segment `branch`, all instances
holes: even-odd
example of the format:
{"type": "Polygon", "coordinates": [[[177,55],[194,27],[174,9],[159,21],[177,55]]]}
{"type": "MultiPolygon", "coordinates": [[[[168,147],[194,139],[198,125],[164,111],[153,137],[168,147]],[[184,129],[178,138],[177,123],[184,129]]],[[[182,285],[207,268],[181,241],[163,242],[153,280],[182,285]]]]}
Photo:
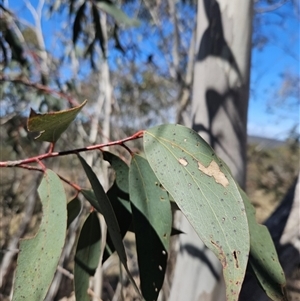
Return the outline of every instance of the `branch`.
{"type": "MultiPolygon", "coordinates": [[[[58,152],[50,152],[42,154],[37,156],[24,159],[20,160],[10,161],[4,161],[0,162],[0,168],[3,167],[19,167],[27,169],[36,169],[33,167],[29,168],[28,164],[40,162],[41,161],[50,158],[62,156],[73,154],[77,154],[81,152],[83,152],[100,149],[98,150],[100,150],[105,147],[118,145],[124,147],[124,143],[130,141],[144,137],[143,136],[144,132],[145,131],[141,130],[130,136],[120,140],[108,142],[106,143],[88,146],[87,147],[70,150],[58,152]]],[[[126,146],[125,149],[129,149],[126,146]]]]}
{"type": "Polygon", "coordinates": [[[42,92],[46,94],[53,95],[66,99],[68,102],[74,106],[78,106],[79,104],[75,99],[68,95],[62,92],[57,91],[52,89],[47,86],[37,83],[30,82],[29,80],[22,78],[10,78],[4,75],[0,75],[0,82],[8,82],[21,84],[32,88],[42,92]]]}
{"type": "Polygon", "coordinates": [[[287,0],[281,0],[283,1],[278,1],[278,2],[265,8],[259,8],[255,9],[255,13],[261,14],[264,13],[270,12],[275,10],[279,8],[285,4],[285,3],[289,1],[287,0]]]}

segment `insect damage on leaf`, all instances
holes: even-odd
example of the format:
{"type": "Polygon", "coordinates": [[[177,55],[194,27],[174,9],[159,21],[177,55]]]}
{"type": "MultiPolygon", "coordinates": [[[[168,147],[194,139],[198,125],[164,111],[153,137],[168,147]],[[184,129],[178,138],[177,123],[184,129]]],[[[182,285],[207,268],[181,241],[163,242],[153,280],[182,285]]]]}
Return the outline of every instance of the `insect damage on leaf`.
{"type": "Polygon", "coordinates": [[[188,163],[186,159],[185,158],[181,158],[177,160],[179,161],[178,162],[185,167],[186,165],[187,167],[188,163]]]}
{"type": "Polygon", "coordinates": [[[198,161],[198,169],[207,175],[214,178],[216,183],[220,184],[225,187],[229,186],[229,182],[223,172],[222,173],[219,166],[215,161],[211,161],[208,167],[206,167],[203,165],[198,161]]]}

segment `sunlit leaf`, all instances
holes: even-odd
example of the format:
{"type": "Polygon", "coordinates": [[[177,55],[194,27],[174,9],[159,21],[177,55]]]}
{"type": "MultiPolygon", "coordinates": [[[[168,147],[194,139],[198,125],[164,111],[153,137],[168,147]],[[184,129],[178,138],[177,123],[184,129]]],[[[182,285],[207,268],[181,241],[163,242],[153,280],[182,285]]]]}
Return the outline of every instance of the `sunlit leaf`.
{"type": "Polygon", "coordinates": [[[123,11],[116,6],[113,2],[108,0],[109,1],[100,1],[96,3],[97,7],[110,15],[115,19],[117,23],[126,25],[131,26],[137,26],[139,25],[139,21],[136,19],[132,19],[127,16],[123,11]]]}
{"type": "Polygon", "coordinates": [[[268,229],[264,226],[257,223],[255,216],[255,211],[246,194],[241,190],[240,190],[246,209],[250,232],[250,255],[249,262],[260,284],[270,298],[275,301],[280,301],[287,300],[284,289],[286,282],[284,273],[278,259],[276,250],[268,229]]]}
{"type": "Polygon", "coordinates": [[[172,226],[172,218],[171,207],[167,193],[159,184],[158,180],[146,159],[139,155],[134,155],[130,167],[129,185],[133,219],[136,238],[137,252],[142,293],[146,300],[157,300],[159,292],[162,286],[166,269],[170,235],[172,226]]]}
{"type": "Polygon", "coordinates": [[[34,132],[40,132],[39,136],[35,138],[38,140],[52,142],[56,142],[60,136],[68,127],[71,123],[76,117],[86,103],[88,101],[85,101],[80,105],[71,109],[54,112],[47,113],[43,114],[37,114],[32,108],[31,110],[27,125],[29,131],[34,132]]]}
{"type": "Polygon", "coordinates": [[[100,254],[101,238],[101,234],[100,223],[96,212],[92,212],[85,221],[80,233],[77,245],[75,257],[74,276],[74,283],[76,300],[85,301],[90,301],[90,297],[88,296],[87,292],[89,285],[89,278],[94,275],[99,262],[100,254]]]}
{"type": "Polygon", "coordinates": [[[13,299],[15,301],[25,300],[36,301],[40,301],[44,299],[54,276],[65,241],[67,220],[66,199],[64,188],[58,176],[50,170],[47,170],[39,187],[38,192],[42,203],[43,211],[43,217],[38,232],[34,238],[22,240],[20,244],[20,250],[18,258],[13,299]]]}
{"type": "Polygon", "coordinates": [[[194,228],[196,232],[208,248],[212,250],[222,263],[226,287],[227,300],[234,301],[238,299],[248,260],[250,245],[249,231],[245,207],[237,186],[228,169],[216,155],[212,149],[197,133],[190,129],[179,125],[162,125],[151,129],[144,132],[144,147],[147,158],[153,170],[163,187],[168,191],[194,228]]]}

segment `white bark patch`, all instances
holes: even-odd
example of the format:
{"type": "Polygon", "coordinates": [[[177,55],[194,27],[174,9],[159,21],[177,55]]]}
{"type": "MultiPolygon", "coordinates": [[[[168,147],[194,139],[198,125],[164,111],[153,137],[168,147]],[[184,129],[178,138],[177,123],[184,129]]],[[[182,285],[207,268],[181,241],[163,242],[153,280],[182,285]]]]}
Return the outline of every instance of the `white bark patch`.
{"type": "Polygon", "coordinates": [[[216,183],[220,184],[225,187],[229,185],[229,182],[223,172],[221,172],[220,168],[216,162],[215,161],[211,161],[208,167],[203,166],[199,161],[198,164],[198,169],[207,175],[214,178],[216,183]]]}
{"type": "Polygon", "coordinates": [[[188,163],[186,159],[182,158],[178,159],[178,162],[185,167],[189,164],[188,163]]]}

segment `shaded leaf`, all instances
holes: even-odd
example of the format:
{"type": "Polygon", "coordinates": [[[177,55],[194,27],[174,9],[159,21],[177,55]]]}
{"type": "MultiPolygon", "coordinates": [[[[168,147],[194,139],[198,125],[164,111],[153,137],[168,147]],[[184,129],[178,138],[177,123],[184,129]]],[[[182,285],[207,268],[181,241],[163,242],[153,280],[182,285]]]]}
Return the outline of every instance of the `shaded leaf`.
{"type": "Polygon", "coordinates": [[[97,199],[96,198],[95,194],[94,194],[93,190],[81,189],[81,192],[84,196],[97,211],[102,214],[101,208],[97,199]]]}
{"type": "Polygon", "coordinates": [[[82,26],[81,22],[82,22],[84,18],[84,13],[86,4],[85,0],[78,10],[74,21],[73,28],[73,37],[72,39],[75,46],[76,43],[80,33],[82,30],[82,26]]]}
{"type": "Polygon", "coordinates": [[[169,241],[172,225],[172,218],[171,207],[167,192],[161,188],[155,175],[146,159],[139,155],[134,155],[130,166],[129,181],[130,194],[134,226],[136,238],[136,243],[141,285],[142,293],[145,299],[150,301],[157,300],[158,295],[163,283],[167,262],[167,258],[169,247],[169,241]]]}
{"type": "Polygon", "coordinates": [[[104,190],[97,177],[91,168],[81,156],[77,155],[82,165],[89,180],[95,195],[96,199],[98,203],[98,207],[103,215],[105,220],[114,245],[120,258],[121,262],[126,264],[127,259],[118,223],[110,201],[107,196],[104,190]]]}
{"type": "Polygon", "coordinates": [[[12,59],[16,60],[19,63],[23,66],[27,66],[28,64],[24,54],[24,50],[23,46],[21,42],[18,38],[16,34],[6,25],[6,27],[4,31],[4,38],[10,47],[12,55],[12,59]]]}
{"type": "Polygon", "coordinates": [[[1,63],[5,66],[8,64],[8,60],[6,47],[5,46],[1,38],[0,41],[0,47],[2,51],[3,59],[3,60],[4,61],[0,62],[1,63]]]}
{"type": "Polygon", "coordinates": [[[58,176],[50,170],[46,170],[42,181],[38,189],[38,192],[42,203],[43,211],[43,217],[38,232],[34,238],[22,240],[20,244],[20,252],[18,258],[13,299],[14,301],[25,300],[37,301],[44,300],[56,270],[65,241],[66,231],[67,215],[66,204],[67,202],[63,186],[58,176]]]}
{"type": "Polygon", "coordinates": [[[39,136],[35,138],[41,141],[56,142],[62,133],[67,129],[70,124],[76,117],[86,103],[88,101],[85,101],[80,105],[71,109],[41,114],[36,113],[32,108],[30,114],[27,124],[27,127],[30,132],[40,132],[39,136]]]}
{"type": "Polygon", "coordinates": [[[117,24],[115,24],[113,32],[113,37],[115,41],[115,48],[122,52],[122,54],[125,54],[125,51],[122,45],[121,44],[119,37],[118,31],[119,27],[118,28],[117,24]]]}
{"type": "Polygon", "coordinates": [[[80,200],[76,197],[74,197],[67,205],[67,227],[69,227],[69,226],[79,214],[81,210],[81,204],[80,200]]]}
{"type": "Polygon", "coordinates": [[[74,5],[76,1],[77,0],[69,0],[69,15],[71,16],[73,14],[74,10],[74,5]]]}
{"type": "Polygon", "coordinates": [[[194,228],[196,232],[208,248],[212,250],[221,262],[223,267],[223,272],[226,285],[226,299],[234,301],[238,299],[248,260],[250,245],[249,229],[243,201],[236,184],[227,168],[217,156],[212,149],[197,133],[190,129],[179,125],[162,125],[151,129],[144,132],[144,147],[147,158],[153,170],[163,187],[168,191],[194,228]]]}
{"type": "Polygon", "coordinates": [[[137,292],[140,294],[139,290],[128,268],[127,263],[127,258],[122,240],[122,238],[117,220],[114,211],[110,202],[104,190],[97,177],[91,168],[81,156],[78,153],[77,155],[82,165],[89,180],[93,190],[98,203],[99,210],[103,215],[106,222],[108,231],[116,251],[127,273],[129,278],[137,292]]]}
{"type": "Polygon", "coordinates": [[[100,223],[96,212],[92,212],[85,221],[80,233],[76,249],[75,259],[74,274],[74,283],[76,300],[85,301],[90,301],[90,297],[88,296],[87,292],[89,285],[89,277],[94,275],[99,262],[100,254],[101,238],[101,234],[100,223]]]}
{"type": "Polygon", "coordinates": [[[131,26],[137,26],[139,25],[139,21],[136,19],[132,19],[127,16],[124,12],[115,5],[112,1],[107,0],[105,1],[100,1],[96,3],[97,7],[110,15],[115,19],[117,23],[126,25],[131,26]]]}
{"type": "MultiPolygon", "coordinates": [[[[130,206],[128,195],[124,194],[124,192],[120,190],[118,186],[114,183],[112,187],[108,190],[107,195],[110,200],[118,222],[120,229],[121,236],[123,239],[129,228],[132,221],[131,207],[130,206]]],[[[103,262],[109,258],[109,257],[115,250],[112,240],[109,233],[107,235],[106,247],[104,251],[103,258],[103,262]]]]}
{"type": "Polygon", "coordinates": [[[116,184],[123,192],[128,194],[129,192],[128,178],[129,174],[129,168],[127,164],[119,157],[112,153],[107,151],[103,151],[103,159],[109,162],[113,169],[115,170],[116,174],[116,184]]]}
{"type": "MultiPolygon", "coordinates": [[[[103,155],[104,160],[108,161],[114,170],[115,170],[116,176],[114,183],[110,189],[108,190],[107,195],[111,203],[117,219],[119,225],[122,238],[124,237],[128,230],[131,224],[132,220],[131,209],[129,201],[129,191],[128,184],[129,168],[127,164],[121,159],[117,156],[104,150],[103,155]]],[[[106,246],[103,256],[103,261],[105,261],[115,250],[114,246],[111,239],[110,235],[108,232],[106,246]]]]}
{"type": "Polygon", "coordinates": [[[246,194],[240,188],[240,192],[243,198],[247,214],[250,232],[250,254],[249,263],[262,287],[266,293],[272,300],[277,301],[288,300],[284,288],[286,283],[285,276],[279,261],[275,247],[267,227],[257,223],[255,216],[255,211],[246,194]]]}
{"type": "Polygon", "coordinates": [[[93,20],[95,31],[95,40],[96,38],[99,42],[99,44],[103,53],[104,57],[106,57],[106,53],[105,44],[106,43],[105,39],[103,35],[102,29],[100,21],[100,16],[97,8],[95,4],[92,4],[92,8],[93,20]]]}

